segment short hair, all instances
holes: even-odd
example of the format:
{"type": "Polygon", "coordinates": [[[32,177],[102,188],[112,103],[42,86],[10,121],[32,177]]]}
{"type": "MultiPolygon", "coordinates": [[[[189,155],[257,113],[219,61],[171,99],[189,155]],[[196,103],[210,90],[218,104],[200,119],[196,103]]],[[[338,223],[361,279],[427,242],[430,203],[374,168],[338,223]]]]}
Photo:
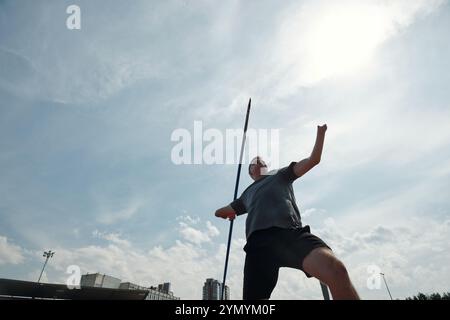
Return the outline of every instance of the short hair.
{"type": "Polygon", "coordinates": [[[267,165],[264,161],[260,156],[257,156],[253,158],[250,163],[248,167],[248,174],[251,175],[251,170],[250,172],[251,165],[252,165],[256,164],[258,159],[261,159],[262,163],[267,166],[267,165]]]}

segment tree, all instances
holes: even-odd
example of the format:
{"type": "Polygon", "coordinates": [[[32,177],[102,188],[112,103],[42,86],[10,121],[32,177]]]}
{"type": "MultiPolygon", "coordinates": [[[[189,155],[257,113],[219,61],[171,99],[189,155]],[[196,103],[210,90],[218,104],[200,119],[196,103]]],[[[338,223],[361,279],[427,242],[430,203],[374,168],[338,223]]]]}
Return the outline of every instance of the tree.
{"type": "Polygon", "coordinates": [[[438,293],[433,293],[428,295],[420,292],[415,296],[411,297],[407,297],[406,300],[450,300],[450,292],[443,293],[442,295],[438,293]]]}

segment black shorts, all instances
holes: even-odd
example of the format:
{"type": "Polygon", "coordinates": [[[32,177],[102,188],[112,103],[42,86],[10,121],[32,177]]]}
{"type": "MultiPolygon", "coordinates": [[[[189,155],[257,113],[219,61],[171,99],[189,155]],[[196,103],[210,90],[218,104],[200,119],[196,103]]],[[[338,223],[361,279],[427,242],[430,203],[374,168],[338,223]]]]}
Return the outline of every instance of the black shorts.
{"type": "MultiPolygon", "coordinates": [[[[256,231],[251,234],[244,248],[246,255],[244,271],[243,300],[250,300],[269,299],[272,292],[276,285],[278,278],[279,267],[288,267],[298,269],[303,271],[302,266],[304,258],[314,249],[320,247],[330,248],[326,243],[316,236],[310,233],[310,226],[304,226],[303,228],[295,229],[286,229],[275,227],[263,230],[256,231]]],[[[312,277],[311,276],[305,272],[308,277],[312,277]]]]}

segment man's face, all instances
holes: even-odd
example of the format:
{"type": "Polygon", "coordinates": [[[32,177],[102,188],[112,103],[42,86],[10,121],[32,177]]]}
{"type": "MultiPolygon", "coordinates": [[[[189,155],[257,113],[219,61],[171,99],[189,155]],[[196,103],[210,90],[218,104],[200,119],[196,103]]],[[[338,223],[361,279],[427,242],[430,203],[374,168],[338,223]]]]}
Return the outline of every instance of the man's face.
{"type": "Polygon", "coordinates": [[[266,164],[261,157],[255,157],[251,162],[249,166],[249,173],[251,177],[255,180],[259,178],[261,176],[267,173],[267,166],[266,164]]]}

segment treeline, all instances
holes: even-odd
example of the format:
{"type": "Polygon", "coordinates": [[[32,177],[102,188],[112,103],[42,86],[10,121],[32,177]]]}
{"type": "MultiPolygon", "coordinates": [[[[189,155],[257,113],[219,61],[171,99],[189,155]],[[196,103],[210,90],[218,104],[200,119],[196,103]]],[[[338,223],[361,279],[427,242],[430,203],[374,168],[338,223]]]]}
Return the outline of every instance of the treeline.
{"type": "Polygon", "coordinates": [[[442,295],[439,293],[426,294],[422,293],[419,292],[418,294],[412,297],[407,297],[406,300],[450,300],[450,292],[443,293],[442,295]]]}

